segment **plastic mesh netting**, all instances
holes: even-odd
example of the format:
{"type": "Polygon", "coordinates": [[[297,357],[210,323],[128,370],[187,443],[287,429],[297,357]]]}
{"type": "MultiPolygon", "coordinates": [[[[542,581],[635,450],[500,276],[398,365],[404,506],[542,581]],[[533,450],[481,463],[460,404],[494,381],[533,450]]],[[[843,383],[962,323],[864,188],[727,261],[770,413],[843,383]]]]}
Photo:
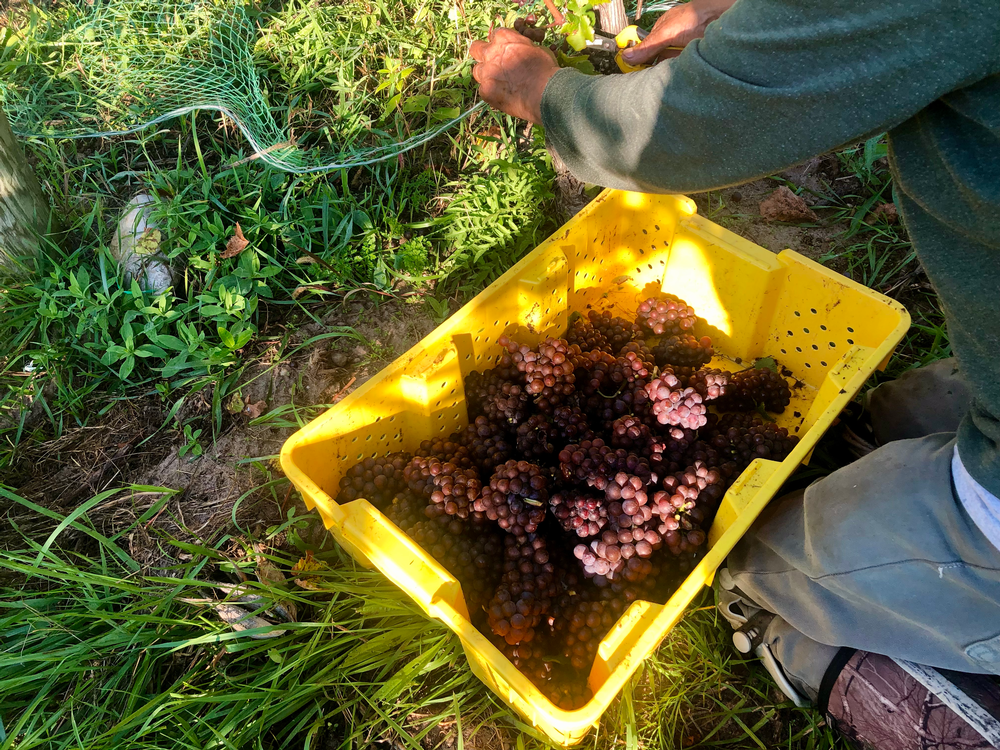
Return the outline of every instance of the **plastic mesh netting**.
{"type": "MultiPolygon", "coordinates": [[[[64,14],[33,17],[27,26],[7,37],[7,45],[22,43],[28,50],[28,64],[19,63],[0,80],[0,99],[16,133],[23,136],[73,138],[131,134],[194,110],[218,110],[232,121],[248,141],[254,157],[287,172],[308,173],[375,164],[424,145],[481,108],[463,72],[469,39],[485,36],[488,24],[513,6],[502,0],[488,0],[476,6],[474,18],[452,0],[415,3],[341,3],[325,5],[303,1],[266,14],[223,0],[82,0],[64,5],[64,14]]],[[[650,12],[673,6],[673,0],[655,0],[644,8],[650,12]]]]}
{"type": "MultiPolygon", "coordinates": [[[[0,83],[3,103],[15,132],[27,136],[71,138],[131,134],[193,110],[218,110],[233,121],[248,141],[256,156],[282,170],[301,173],[338,169],[384,161],[427,142],[485,105],[480,103],[463,110],[441,107],[455,116],[437,118],[419,134],[400,139],[388,131],[380,132],[378,118],[338,117],[333,112],[314,115],[312,123],[326,134],[326,144],[303,147],[290,134],[290,126],[280,127],[267,99],[255,59],[258,30],[244,7],[191,0],[159,2],[136,0],[81,6],[58,38],[46,44],[37,64],[0,83]],[[53,56],[63,56],[54,64],[53,56]]],[[[312,23],[321,31],[356,44],[354,51],[364,56],[365,30],[340,23],[342,14],[332,9],[326,18],[279,17],[273,33],[295,32],[295,24],[312,23]]],[[[442,44],[435,50],[425,45],[411,51],[423,63],[454,52],[442,44]]],[[[358,111],[367,108],[375,99],[360,81],[355,93],[358,111]]],[[[398,72],[384,62],[383,77],[398,72]]],[[[398,70],[406,71],[407,59],[399,59],[398,70]]]]}

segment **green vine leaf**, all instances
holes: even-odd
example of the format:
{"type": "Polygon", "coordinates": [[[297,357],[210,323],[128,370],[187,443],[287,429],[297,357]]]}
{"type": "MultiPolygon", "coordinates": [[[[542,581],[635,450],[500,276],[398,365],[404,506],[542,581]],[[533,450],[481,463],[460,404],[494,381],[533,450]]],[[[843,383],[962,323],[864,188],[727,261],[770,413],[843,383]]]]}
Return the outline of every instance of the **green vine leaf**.
{"type": "Polygon", "coordinates": [[[594,31],[595,15],[592,9],[593,5],[587,0],[570,0],[566,7],[565,22],[558,31],[565,35],[568,44],[576,51],[581,51],[586,47],[586,43],[594,39],[594,31]]]}

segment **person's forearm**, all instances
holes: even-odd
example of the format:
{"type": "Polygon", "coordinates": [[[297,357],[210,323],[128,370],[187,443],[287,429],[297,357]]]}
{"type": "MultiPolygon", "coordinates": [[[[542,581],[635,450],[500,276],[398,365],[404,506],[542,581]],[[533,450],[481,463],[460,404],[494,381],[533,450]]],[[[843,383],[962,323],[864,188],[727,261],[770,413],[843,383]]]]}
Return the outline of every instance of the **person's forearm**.
{"type": "Polygon", "coordinates": [[[734,184],[770,174],[849,141],[895,126],[950,90],[991,72],[988,39],[954,43],[960,32],[969,37],[970,24],[942,18],[931,0],[873,6],[861,0],[848,0],[834,6],[815,0],[740,0],[677,58],[645,70],[620,76],[590,77],[564,69],[551,78],[542,96],[542,118],[549,143],[579,179],[600,185],[651,192],[694,192],[734,184]],[[957,29],[941,28],[953,22],[957,29]]]}

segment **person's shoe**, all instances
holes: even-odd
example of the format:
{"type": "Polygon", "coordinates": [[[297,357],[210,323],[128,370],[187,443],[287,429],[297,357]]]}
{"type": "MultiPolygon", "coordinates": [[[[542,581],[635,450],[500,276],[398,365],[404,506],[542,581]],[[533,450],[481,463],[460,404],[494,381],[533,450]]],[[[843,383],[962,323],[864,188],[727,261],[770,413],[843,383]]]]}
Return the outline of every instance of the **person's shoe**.
{"type": "Polygon", "coordinates": [[[859,404],[852,402],[839,415],[839,427],[841,436],[845,443],[848,451],[855,459],[862,458],[875,450],[878,446],[872,425],[870,412],[859,404]]]}
{"type": "Polygon", "coordinates": [[[717,571],[714,586],[716,605],[720,613],[727,621],[734,630],[739,630],[753,617],[763,610],[739,590],[727,568],[722,568],[717,571]]]}
{"type": "Polygon", "coordinates": [[[776,616],[758,606],[739,589],[727,568],[722,568],[717,571],[714,586],[718,611],[734,630],[733,643],[738,652],[745,654],[753,654],[758,657],[782,692],[798,707],[804,707],[810,705],[808,699],[796,690],[788,679],[765,639],[766,630],[776,616]]]}

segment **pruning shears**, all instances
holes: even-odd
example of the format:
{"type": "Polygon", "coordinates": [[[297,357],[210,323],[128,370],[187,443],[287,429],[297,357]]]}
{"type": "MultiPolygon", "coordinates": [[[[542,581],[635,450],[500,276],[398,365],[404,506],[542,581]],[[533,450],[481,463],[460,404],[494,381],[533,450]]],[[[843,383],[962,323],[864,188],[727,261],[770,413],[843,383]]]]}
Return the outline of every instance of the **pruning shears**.
{"type": "Polygon", "coordinates": [[[598,49],[615,54],[615,60],[620,70],[625,73],[635,71],[647,67],[646,65],[632,66],[623,59],[621,51],[637,44],[647,37],[648,32],[635,25],[629,25],[614,37],[602,35],[598,30],[593,40],[586,43],[587,49],[598,49]]]}
{"type": "Polygon", "coordinates": [[[651,66],[647,65],[632,66],[622,58],[622,50],[638,44],[647,37],[649,32],[635,25],[629,25],[614,37],[603,35],[599,31],[595,32],[594,40],[586,42],[586,49],[598,49],[615,54],[615,60],[620,70],[624,73],[636,71],[651,66]]]}

